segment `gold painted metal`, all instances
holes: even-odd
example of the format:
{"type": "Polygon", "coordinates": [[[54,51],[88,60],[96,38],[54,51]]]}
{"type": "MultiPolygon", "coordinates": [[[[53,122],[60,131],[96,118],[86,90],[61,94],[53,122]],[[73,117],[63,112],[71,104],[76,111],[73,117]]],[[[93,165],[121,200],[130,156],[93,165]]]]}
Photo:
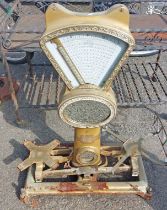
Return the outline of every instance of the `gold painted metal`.
{"type": "MultiPolygon", "coordinates": [[[[51,151],[60,145],[60,142],[57,140],[55,140],[46,145],[39,146],[35,145],[32,141],[25,140],[24,142],[24,146],[30,151],[29,157],[23,161],[23,162],[18,165],[18,169],[19,167],[20,171],[22,171],[26,169],[32,165],[35,164],[37,164],[37,168],[39,172],[40,171],[43,169],[43,164],[45,164],[51,168],[56,168],[59,164],[59,163],[67,161],[67,159],[66,158],[58,157],[51,156],[51,151]]],[[[37,176],[39,176],[38,174],[37,176]]]]}
{"type": "Polygon", "coordinates": [[[83,85],[82,85],[70,91],[67,88],[66,91],[60,100],[60,104],[58,108],[61,119],[68,124],[74,127],[85,128],[90,128],[99,127],[104,125],[108,123],[115,117],[117,108],[115,95],[112,89],[110,87],[110,91],[106,91],[94,85],[87,84],[83,85]],[[105,120],[101,122],[96,124],[88,123],[81,123],[77,121],[71,120],[73,119],[68,118],[68,116],[64,115],[64,111],[67,106],[77,101],[81,101],[83,100],[88,100],[100,102],[104,104],[110,109],[111,113],[109,117],[105,120]]]}
{"type": "MultiPolygon", "coordinates": [[[[138,149],[138,144],[136,143],[126,142],[126,145],[114,144],[109,145],[111,146],[100,146],[100,153],[104,155],[106,158],[111,157],[121,159],[119,158],[124,158],[124,161],[115,168],[111,166],[105,166],[101,165],[95,166],[89,166],[75,167],[65,164],[64,168],[52,169],[50,168],[41,170],[42,165],[36,164],[36,168],[32,167],[29,168],[28,174],[25,186],[22,190],[21,197],[22,201],[28,204],[32,204],[31,202],[34,196],[41,195],[46,195],[83,194],[93,193],[106,194],[136,194],[146,199],[150,199],[151,195],[149,192],[148,183],[144,168],[140,151],[138,149]],[[97,181],[97,179],[100,174],[104,174],[112,179],[112,174],[114,174],[114,180],[118,175],[118,180],[119,180],[122,173],[132,173],[133,166],[132,159],[135,154],[138,159],[135,164],[135,169],[138,169],[139,173],[135,180],[129,180],[125,181],[97,181]],[[49,179],[57,179],[61,180],[61,178],[69,177],[72,176],[77,176],[78,180],[74,182],[53,181],[49,183],[49,179]],[[37,174],[37,169],[42,173],[37,174]],[[43,179],[47,179],[48,181],[42,182],[43,179]],[[129,162],[124,162],[129,158],[129,162]]],[[[96,142],[96,140],[99,136],[99,129],[98,128],[94,129],[82,129],[76,130],[76,137],[82,142],[86,142],[88,141],[85,139],[89,139],[88,143],[92,142],[96,142]],[[92,135],[96,133],[96,136],[92,135]],[[88,138],[85,138],[86,134],[88,138]]],[[[61,146],[52,150],[52,155],[55,154],[55,157],[60,154],[68,159],[69,159],[72,148],[73,147],[65,145],[67,146],[61,146]]]]}
{"type": "Polygon", "coordinates": [[[42,182],[43,178],[43,174],[44,164],[43,162],[37,162],[36,164],[35,177],[36,182],[42,182]]]}
{"type": "Polygon", "coordinates": [[[83,166],[98,165],[100,162],[100,128],[75,128],[75,136],[74,143],[73,156],[72,163],[76,166],[83,166]]]}
{"type": "MultiPolygon", "coordinates": [[[[70,82],[64,74],[62,70],[47,48],[46,43],[60,37],[62,35],[70,33],[83,32],[94,32],[107,34],[113,36],[122,40],[127,43],[129,47],[110,76],[102,88],[107,89],[110,87],[113,80],[118,73],[121,67],[125,61],[129,56],[130,53],[133,49],[135,42],[133,37],[129,29],[129,13],[127,8],[123,5],[118,4],[103,12],[91,13],[83,13],[73,12],[68,10],[62,6],[58,4],[51,4],[48,8],[46,12],[46,30],[44,34],[41,38],[40,45],[43,50],[53,65],[56,70],[62,78],[69,89],[72,89],[73,87],[70,82]]],[[[70,69],[75,76],[75,71],[73,73],[73,69],[70,69]]]]}

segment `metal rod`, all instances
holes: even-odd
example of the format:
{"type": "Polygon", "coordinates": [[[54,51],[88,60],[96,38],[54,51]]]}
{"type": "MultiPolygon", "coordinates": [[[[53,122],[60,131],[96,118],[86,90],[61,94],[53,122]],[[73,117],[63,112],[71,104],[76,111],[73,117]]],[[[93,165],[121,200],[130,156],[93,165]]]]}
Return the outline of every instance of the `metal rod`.
{"type": "Polygon", "coordinates": [[[51,92],[51,86],[53,79],[53,73],[51,73],[48,86],[47,95],[46,104],[48,105],[50,100],[51,92]]]}
{"type": "Polygon", "coordinates": [[[42,94],[43,94],[44,84],[45,73],[43,72],[41,79],[40,85],[39,92],[37,100],[37,104],[38,106],[41,102],[42,94]]]}
{"type": "Polygon", "coordinates": [[[113,84],[112,82],[114,93],[115,91],[118,101],[117,99],[118,103],[121,103],[122,100],[121,97],[119,90],[117,88],[116,82],[117,84],[116,80],[117,79],[113,80],[113,84]]]}
{"type": "Polygon", "coordinates": [[[138,66],[139,65],[135,64],[136,69],[140,79],[143,85],[145,91],[148,97],[150,102],[152,101],[151,97],[150,96],[145,83],[142,77],[138,68],[138,66]]]}
{"type": "Polygon", "coordinates": [[[152,64],[150,63],[149,63],[153,71],[153,77],[157,76],[156,77],[157,82],[158,80],[160,87],[161,85],[161,88],[166,96],[167,96],[167,93],[162,84],[158,76],[156,71],[158,67],[158,65],[154,71],[154,69],[152,64]]]}
{"type": "MultiPolygon", "coordinates": [[[[36,89],[38,83],[37,80],[37,76],[35,74],[35,79],[33,79],[33,83],[34,81],[33,86],[33,91],[31,95],[31,98],[29,103],[32,105],[33,104],[33,100],[35,95],[36,89]]],[[[33,107],[34,107],[34,106],[33,105],[33,107]]]]}
{"type": "Polygon", "coordinates": [[[55,104],[59,104],[60,90],[61,77],[58,75],[57,83],[56,88],[56,93],[55,104]]]}
{"type": "Polygon", "coordinates": [[[15,91],[13,85],[12,77],[11,74],[10,70],[6,57],[3,47],[1,45],[1,49],[3,61],[4,68],[7,74],[7,76],[9,83],[9,88],[11,96],[15,109],[16,119],[17,123],[21,123],[21,120],[19,112],[19,106],[15,91]]]}
{"type": "Polygon", "coordinates": [[[167,82],[167,77],[164,72],[162,68],[158,62],[157,65],[163,75],[167,82]]]}
{"type": "MultiPolygon", "coordinates": [[[[155,74],[158,68],[158,64],[160,59],[162,50],[159,50],[159,51],[156,62],[155,70],[153,70],[153,72],[152,77],[151,77],[153,81],[156,81],[157,78],[155,78],[155,74]]],[[[153,68],[152,67],[152,69],[153,69],[153,68]]]]}
{"type": "MultiPolygon", "coordinates": [[[[43,173],[43,178],[46,178],[66,175],[70,176],[68,175],[80,175],[84,173],[84,169],[84,167],[81,171],[80,168],[70,168],[70,169],[54,170],[44,170],[43,173]]],[[[89,172],[91,174],[98,174],[103,173],[107,174],[108,173],[112,173],[113,169],[113,167],[98,167],[97,169],[92,167],[90,167],[89,172]]],[[[120,166],[120,167],[116,169],[115,173],[119,173],[125,171],[123,172],[128,171],[132,168],[131,167],[126,165],[124,166],[120,166]]],[[[85,169],[86,173],[87,171],[87,169],[85,169]]]]}
{"type": "Polygon", "coordinates": [[[161,100],[154,85],[148,73],[147,69],[143,63],[142,64],[142,65],[146,73],[151,85],[153,89],[155,94],[156,94],[158,100],[161,101],[161,100]]]}
{"type": "Polygon", "coordinates": [[[134,97],[132,91],[130,87],[131,86],[127,84],[129,84],[128,78],[125,71],[124,72],[123,68],[122,66],[122,71],[121,72],[123,76],[127,90],[128,90],[128,92],[131,102],[134,101],[134,97]]]}
{"type": "Polygon", "coordinates": [[[139,101],[142,102],[142,98],[141,97],[138,89],[136,83],[135,79],[133,75],[129,64],[127,64],[131,77],[132,80],[136,90],[137,94],[139,98],[139,101]]]}
{"type": "Polygon", "coordinates": [[[167,142],[167,134],[165,129],[160,119],[159,118],[158,116],[157,119],[155,122],[153,126],[154,126],[154,130],[155,128],[158,133],[158,137],[162,146],[163,151],[166,157],[167,157],[167,153],[164,147],[164,146],[167,142]],[[161,125],[161,132],[163,129],[163,133],[164,132],[166,137],[166,141],[164,142],[162,142],[162,140],[160,136],[159,135],[160,132],[158,132],[155,126],[156,122],[158,122],[159,121],[161,125]]]}
{"type": "Polygon", "coordinates": [[[34,73],[33,70],[31,59],[31,52],[26,52],[27,63],[28,65],[28,69],[30,77],[31,78],[33,78],[34,73]]]}
{"type": "Polygon", "coordinates": [[[122,90],[122,88],[120,86],[119,76],[118,75],[115,79],[115,81],[116,81],[119,92],[122,103],[126,102],[125,101],[124,96],[122,90]]]}
{"type": "Polygon", "coordinates": [[[31,87],[28,95],[27,100],[30,101],[32,96],[33,91],[35,82],[36,82],[36,75],[34,72],[33,77],[34,78],[30,80],[31,84],[31,87]]]}
{"type": "MultiPolygon", "coordinates": [[[[23,90],[25,83],[27,79],[28,75],[26,74],[22,80],[20,84],[20,90],[21,90],[23,90]]],[[[21,101],[23,100],[23,98],[24,94],[21,94],[21,91],[20,92],[19,90],[18,95],[20,95],[20,98],[18,98],[20,102],[21,101]]]]}

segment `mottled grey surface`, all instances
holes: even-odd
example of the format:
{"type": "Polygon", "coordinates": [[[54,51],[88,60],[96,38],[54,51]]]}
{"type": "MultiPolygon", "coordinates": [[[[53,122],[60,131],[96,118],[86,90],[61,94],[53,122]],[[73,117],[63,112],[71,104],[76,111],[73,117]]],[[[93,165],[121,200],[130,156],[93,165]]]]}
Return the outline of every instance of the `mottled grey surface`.
{"type": "MultiPolygon", "coordinates": [[[[39,110],[32,108],[28,108],[20,110],[22,118],[26,121],[24,127],[17,127],[14,121],[15,117],[12,106],[12,104],[9,100],[1,105],[0,118],[0,132],[1,136],[0,155],[0,167],[1,171],[0,188],[0,202],[1,206],[0,209],[5,210],[13,210],[32,209],[20,202],[18,198],[21,187],[23,187],[26,175],[26,172],[19,173],[17,166],[28,154],[27,150],[23,147],[22,143],[24,139],[28,139],[32,140],[37,139],[42,143],[47,143],[56,138],[63,142],[64,141],[73,141],[73,129],[69,126],[63,123],[59,118],[56,110],[49,111],[39,110]]],[[[134,195],[124,196],[101,195],[73,196],[61,196],[42,197],[40,200],[40,205],[39,209],[46,210],[73,210],[71,209],[80,210],[93,210],[97,209],[116,210],[130,210],[128,209],[137,210],[143,209],[148,210],[154,209],[157,210],[163,210],[167,209],[167,169],[161,166],[156,165],[147,160],[144,161],[149,183],[153,190],[153,197],[151,201],[146,201],[139,197],[134,195]]],[[[122,135],[125,139],[129,138],[148,137],[152,139],[156,137],[151,136],[152,129],[151,125],[152,121],[152,115],[144,109],[119,109],[117,118],[113,122],[111,127],[113,128],[114,132],[122,135]]],[[[13,71],[13,75],[21,80],[26,70],[26,65],[21,65],[16,67],[12,66],[13,71]]],[[[162,118],[164,124],[166,124],[167,116],[166,114],[167,106],[163,105],[155,108],[162,118]]],[[[156,153],[159,149],[159,145],[150,143],[152,148],[152,151],[156,153]]],[[[33,62],[41,62],[43,58],[36,56],[33,62]]],[[[110,141],[110,137],[104,133],[103,137],[110,141]]]]}
{"type": "Polygon", "coordinates": [[[104,121],[110,116],[111,112],[109,108],[104,104],[100,102],[96,101],[86,100],[81,100],[83,101],[78,101],[67,106],[64,111],[64,115],[70,119],[71,121],[71,119],[77,122],[84,123],[96,124],[100,123],[104,121]]]}

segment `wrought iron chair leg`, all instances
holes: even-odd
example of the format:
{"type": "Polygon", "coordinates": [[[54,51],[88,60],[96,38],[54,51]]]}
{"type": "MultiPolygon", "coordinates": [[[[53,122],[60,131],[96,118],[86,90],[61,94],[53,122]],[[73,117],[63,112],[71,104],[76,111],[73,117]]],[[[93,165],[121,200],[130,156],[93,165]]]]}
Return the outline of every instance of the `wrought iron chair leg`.
{"type": "Polygon", "coordinates": [[[2,56],[4,69],[6,73],[7,78],[9,83],[9,89],[11,96],[11,98],[13,102],[15,110],[16,118],[16,122],[17,124],[21,124],[22,121],[20,117],[19,110],[19,106],[18,101],[16,95],[15,89],[14,89],[12,77],[9,65],[8,64],[7,58],[6,57],[6,53],[5,53],[3,48],[1,47],[2,56]]]}
{"type": "Polygon", "coordinates": [[[157,80],[156,75],[157,69],[158,71],[158,66],[161,56],[161,54],[162,50],[159,50],[158,55],[156,61],[156,63],[154,71],[151,77],[151,80],[154,82],[158,81],[157,80]]]}
{"type": "Polygon", "coordinates": [[[31,60],[31,52],[26,52],[27,61],[28,67],[28,71],[31,79],[33,79],[34,75],[34,73],[31,60]]]}

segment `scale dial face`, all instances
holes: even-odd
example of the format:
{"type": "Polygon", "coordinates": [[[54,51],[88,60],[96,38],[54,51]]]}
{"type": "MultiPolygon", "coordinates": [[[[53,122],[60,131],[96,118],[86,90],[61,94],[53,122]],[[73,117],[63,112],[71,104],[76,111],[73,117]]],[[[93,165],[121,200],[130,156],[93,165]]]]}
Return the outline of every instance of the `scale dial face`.
{"type": "Polygon", "coordinates": [[[102,87],[110,76],[125,53],[129,47],[128,43],[127,43],[120,39],[110,35],[102,33],[96,32],[78,32],[74,33],[70,33],[62,35],[61,36],[46,43],[47,48],[57,62],[64,74],[70,82],[73,88],[77,87],[81,84],[92,84],[97,86],[102,87]]]}

